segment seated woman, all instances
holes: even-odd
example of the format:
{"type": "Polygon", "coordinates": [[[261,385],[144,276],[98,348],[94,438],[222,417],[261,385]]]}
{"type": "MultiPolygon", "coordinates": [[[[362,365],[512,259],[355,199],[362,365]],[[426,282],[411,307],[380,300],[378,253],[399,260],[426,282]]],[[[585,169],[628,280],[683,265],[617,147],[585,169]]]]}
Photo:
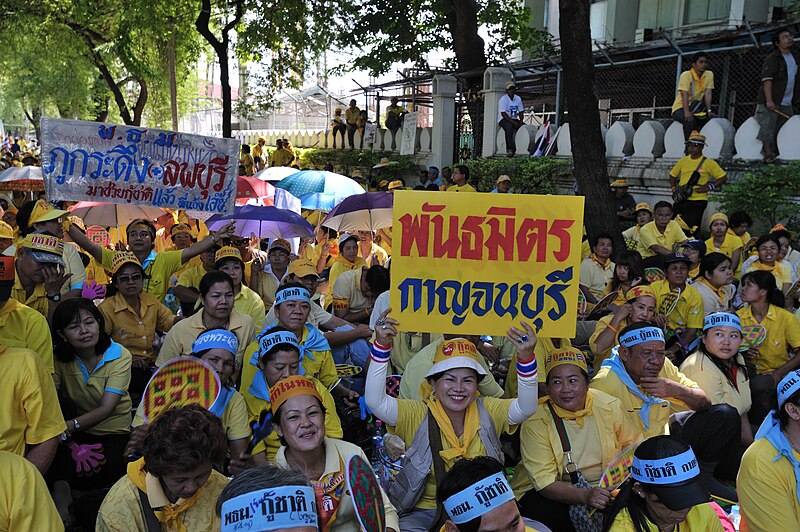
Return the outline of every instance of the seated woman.
{"type": "Polygon", "coordinates": [[[567,467],[571,461],[591,485],[597,485],[605,469],[620,450],[643,436],[627,419],[619,400],[598,390],[589,389],[589,379],[586,361],[582,353],[572,347],[552,353],[546,360],[547,384],[549,395],[539,399],[539,408],[532,418],[522,424],[520,436],[522,458],[512,482],[523,516],[542,522],[551,529],[567,532],[575,530],[569,514],[570,505],[583,505],[602,510],[610,503],[612,496],[610,490],[599,488],[586,489],[575,486],[567,472],[567,467]],[[567,436],[565,441],[560,439],[561,432],[567,436]]]}
{"type": "MultiPolygon", "coordinates": [[[[300,346],[295,335],[290,331],[282,327],[273,327],[259,335],[258,341],[247,350],[248,360],[252,355],[257,358],[258,369],[248,389],[243,391],[250,419],[258,419],[262,410],[272,410],[270,392],[279,380],[303,374],[300,362],[300,346]]],[[[333,398],[324,385],[318,379],[310,378],[321,398],[325,411],[325,426],[328,436],[334,438],[343,438],[343,432],[333,398]]],[[[273,461],[280,445],[279,437],[273,431],[253,449],[253,456],[257,462],[262,463],[267,460],[273,461]]]]}
{"type": "Polygon", "coordinates": [[[112,280],[107,292],[107,297],[98,307],[105,320],[105,331],[116,342],[128,349],[133,356],[130,390],[134,403],[137,404],[153,372],[152,368],[154,364],[153,342],[157,331],[167,333],[179,319],[153,295],[144,291],[145,273],[138,260],[132,252],[119,252],[113,258],[112,280]]]}
{"type": "MultiPolygon", "coordinates": [[[[303,376],[289,376],[270,387],[273,426],[282,443],[275,458],[276,465],[304,473],[311,481],[316,490],[321,491],[324,503],[318,508],[322,529],[332,531],[355,531],[361,528],[356,516],[354,502],[350,490],[346,488],[346,466],[352,456],[359,456],[368,461],[362,449],[353,444],[326,436],[326,409],[314,382],[303,376]]],[[[386,515],[386,531],[399,532],[398,515],[385,493],[381,490],[382,502],[386,515]]]]}
{"type": "Polygon", "coordinates": [[[359,248],[359,236],[352,234],[344,233],[339,236],[338,241],[339,254],[335,257],[330,270],[328,285],[331,292],[335,284],[336,279],[342,272],[359,269],[367,265],[365,259],[358,256],[359,248]]]}
{"type": "Polygon", "coordinates": [[[733,297],[735,290],[732,284],[735,271],[729,258],[722,253],[712,252],[704,257],[700,263],[699,272],[692,285],[700,294],[703,301],[704,315],[720,312],[727,312],[731,311],[733,297]]]}
{"type": "Polygon", "coordinates": [[[779,289],[785,294],[791,286],[793,275],[791,267],[788,262],[781,261],[779,257],[781,244],[778,237],[770,233],[762,236],[756,241],[756,247],[759,257],[749,264],[742,265],[742,276],[753,271],[763,271],[771,273],[775,278],[776,283],[779,289]]]}
{"type": "Polygon", "coordinates": [[[436,512],[436,487],[442,476],[458,459],[486,455],[504,461],[499,439],[502,433],[511,433],[536,411],[537,384],[538,376],[534,349],[537,339],[531,326],[523,322],[525,331],[512,327],[507,336],[517,344],[518,399],[478,398],[477,385],[487,372],[477,361],[477,351],[474,343],[461,339],[447,340],[438,345],[432,368],[426,376],[434,392],[425,401],[399,400],[387,395],[385,381],[392,344],[398,322],[388,316],[388,308],[378,320],[365,391],[366,404],[375,415],[387,424],[392,432],[404,440],[407,449],[402,470],[393,480],[388,489],[390,500],[401,515],[400,528],[403,532],[427,531],[434,523],[436,512]]]}
{"type": "MultiPolygon", "coordinates": [[[[244,398],[233,386],[233,378],[235,370],[235,357],[238,350],[238,340],[233,333],[224,329],[211,329],[202,333],[193,344],[191,356],[197,357],[211,366],[219,376],[222,387],[219,397],[210,410],[220,418],[228,440],[230,460],[228,470],[235,475],[245,467],[250,457],[245,454],[251,434],[247,406],[244,398]]],[[[147,432],[148,424],[144,424],[143,409],[139,408],[131,425],[137,428],[131,438],[130,446],[139,449],[147,432]]]]}
{"type": "Polygon", "coordinates": [[[721,253],[730,259],[732,268],[735,272],[741,263],[741,255],[743,248],[743,244],[741,239],[730,231],[728,218],[725,214],[717,212],[711,216],[710,223],[710,229],[711,235],[705,242],[708,251],[721,253]]]}
{"type": "Polygon", "coordinates": [[[736,408],[742,419],[741,426],[740,446],[728,449],[726,455],[720,457],[720,465],[717,466],[715,476],[730,480],[735,480],[743,452],[753,441],[753,432],[747,416],[752,403],[749,382],[743,356],[738,352],[743,339],[740,318],[734,313],[714,313],[705,317],[703,331],[699,347],[683,361],[679,370],[687,377],[697,383],[705,392],[712,404],[727,404],[736,408]]]}
{"type": "Polygon", "coordinates": [[[700,470],[694,453],[688,445],[670,436],[655,436],[642,443],[635,451],[629,477],[620,487],[619,492],[606,515],[603,530],[614,532],[680,531],[685,532],[723,532],[722,524],[710,502],[712,498],[699,480],[700,470]]]}
{"type": "MultiPolygon", "coordinates": [[[[625,297],[629,290],[635,286],[643,283],[647,284],[645,277],[643,263],[641,256],[638,252],[625,250],[620,253],[615,264],[614,274],[606,289],[606,293],[617,293],[617,298],[612,304],[616,306],[625,304],[627,300],[625,297]]],[[[611,307],[612,312],[615,309],[611,307]]]]}
{"type": "Polygon", "coordinates": [[[67,425],[67,429],[48,473],[47,478],[55,483],[55,500],[63,515],[70,498],[70,490],[59,481],[68,482],[69,488],[88,490],[109,487],[124,473],[125,467],[123,457],[130,430],[130,413],[132,405],[127,389],[130,381],[132,357],[129,351],[112,340],[106,332],[103,316],[91,300],[76,298],[64,301],[56,308],[53,318],[54,353],[56,358],[54,375],[67,425]]]}
{"type": "Polygon", "coordinates": [[[230,246],[224,246],[215,253],[215,268],[228,274],[233,281],[234,289],[234,310],[242,314],[249,315],[252,319],[257,330],[262,326],[266,312],[264,303],[259,295],[247,286],[242,283],[245,266],[241,253],[237,248],[230,246]]]}
{"type": "Polygon", "coordinates": [[[593,333],[589,341],[589,347],[594,356],[592,363],[596,372],[604,360],[609,357],[614,346],[618,345],[618,335],[621,330],[632,323],[641,322],[652,322],[655,316],[656,294],[648,285],[638,285],[627,291],[624,303],[617,307],[615,312],[598,320],[593,333]]]}
{"type": "Polygon", "coordinates": [[[777,385],[777,409],[770,412],[756,434],[755,441],[743,456],[737,486],[741,505],[742,529],[754,532],[766,532],[796,530],[800,521],[800,449],[800,415],[800,371],[794,370],[787,374],[777,385]]]}
{"type": "Polygon", "coordinates": [[[223,427],[218,417],[196,404],[165,411],[150,425],[142,447],[143,458],[128,464],[126,475],[116,482],[104,499],[97,517],[96,532],[123,532],[132,530],[207,531],[220,530],[220,520],[214,510],[216,501],[227,482],[227,478],[213,469],[221,468],[227,452],[227,443],[223,427]]]}
{"type": "Polygon", "coordinates": [[[783,308],[785,302],[783,294],[776,284],[775,277],[767,271],[753,271],[743,275],[740,290],[742,301],[749,304],[737,311],[743,327],[759,324],[766,328],[766,339],[757,347],[744,353],[750,379],[752,406],[749,414],[750,422],[754,425],[760,425],[766,415],[775,405],[775,397],[774,382],[779,381],[800,363],[800,323],[795,316],[783,308]]]}

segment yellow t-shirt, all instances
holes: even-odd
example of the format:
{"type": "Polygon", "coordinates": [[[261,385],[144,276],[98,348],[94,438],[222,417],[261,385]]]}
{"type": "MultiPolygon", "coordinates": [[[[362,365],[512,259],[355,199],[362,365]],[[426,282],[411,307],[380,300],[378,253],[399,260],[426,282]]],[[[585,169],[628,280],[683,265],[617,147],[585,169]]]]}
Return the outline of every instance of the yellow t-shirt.
{"type": "Polygon", "coordinates": [[[9,299],[0,309],[0,344],[5,346],[29,349],[38,355],[44,365],[50,373],[54,373],[53,343],[50,330],[47,320],[42,314],[31,308],[24,305],[13,299],[9,299]]]}
{"type": "MultiPolygon", "coordinates": [[[[680,74],[679,80],[678,91],[683,91],[687,93],[689,97],[689,103],[696,101],[704,101],[705,89],[714,89],[714,76],[712,71],[707,70],[699,77],[699,81],[694,79],[691,70],[687,70],[680,74]]],[[[678,92],[674,101],[671,112],[682,109],[683,105],[680,92],[678,92]]]]}
{"type": "Polygon", "coordinates": [[[363,268],[342,272],[337,278],[332,290],[334,309],[339,310],[347,309],[351,312],[363,311],[371,306],[370,300],[365,297],[361,290],[361,279],[363,268]]]}
{"type": "Polygon", "coordinates": [[[64,242],[63,260],[65,264],[64,273],[71,276],[66,280],[61,289],[62,296],[71,290],[81,289],[87,278],[86,270],[80,257],[79,249],[75,243],[71,242],[64,242]]]}
{"type": "MultiPolygon", "coordinates": [[[[590,389],[592,415],[583,417],[583,427],[579,426],[577,420],[563,419],[570,445],[573,459],[590,484],[596,484],[607,466],[621,449],[641,438],[640,431],[630,423],[624,414],[619,400],[600,391],[590,389]]],[[[518,467],[511,483],[517,500],[533,488],[539,491],[556,481],[565,480],[566,457],[561,444],[552,415],[543,398],[535,414],[521,425],[520,432],[522,467],[518,467]]]]}
{"type": "Polygon", "coordinates": [[[4,405],[0,412],[0,449],[24,456],[26,445],[35,445],[56,437],[66,430],[66,425],[60,410],[56,390],[53,379],[36,354],[27,349],[0,346],[0,404],[4,405]]]}
{"type": "Polygon", "coordinates": [[[30,296],[28,296],[20,281],[18,274],[12,289],[11,298],[33,309],[41,314],[46,318],[48,314],[49,305],[49,301],[46,296],[46,292],[43,284],[36,285],[30,296]]]}
{"type": "Polygon", "coordinates": [[[95,281],[98,284],[110,284],[110,277],[103,267],[92,257],[89,262],[88,266],[86,268],[86,278],[87,282],[95,281]]]}
{"type": "MultiPolygon", "coordinates": [[[[385,238],[381,238],[378,244],[381,248],[385,250],[387,254],[387,256],[391,256],[392,252],[392,246],[385,238]]],[[[391,238],[393,238],[393,228],[391,227],[387,227],[380,229],[385,233],[391,238]]]]}
{"type": "MultiPolygon", "coordinates": [[[[428,411],[427,405],[423,401],[409,400],[398,400],[398,416],[396,425],[388,429],[403,439],[406,444],[406,449],[410,446],[415,434],[422,423],[428,411]]],[[[512,400],[487,397],[483,399],[485,407],[492,419],[498,437],[504,433],[513,433],[517,427],[508,425],[508,413],[512,400]]],[[[432,468],[431,472],[426,481],[423,492],[417,504],[416,508],[429,510],[436,509],[436,486],[432,468]]],[[[471,441],[465,457],[472,458],[479,456],[484,456],[488,453],[477,433],[471,441]]],[[[442,449],[447,450],[452,448],[446,438],[442,436],[442,449]]],[[[445,469],[449,470],[456,460],[445,460],[445,469]]]]}
{"type": "MultiPolygon", "coordinates": [[[[786,310],[769,304],[767,315],[761,324],[767,329],[767,336],[758,348],[758,354],[753,361],[759,374],[769,373],[783,366],[789,359],[788,350],[800,347],[800,323],[797,317],[786,310]]],[[[750,305],[737,310],[737,314],[740,318],[742,326],[753,325],[758,323],[754,317],[750,305]]]]}
{"type": "MultiPolygon", "coordinates": [[[[743,245],[739,237],[726,232],[725,238],[722,244],[718,249],[715,245],[713,236],[708,238],[705,242],[709,253],[715,251],[723,254],[729,258],[732,258],[733,252],[738,249],[742,249],[743,245]]],[[[740,256],[740,263],[743,262],[740,256]]]]}
{"type": "MultiPolygon", "coordinates": [[[[712,404],[727,404],[736,408],[740,415],[746,414],[750,409],[752,402],[747,373],[737,368],[736,379],[736,387],[732,386],[721,370],[705,355],[696,350],[686,358],[680,367],[680,371],[688,378],[696,382],[701,389],[705,392],[712,404]]],[[[740,363],[745,363],[740,353],[737,357],[740,363]]]]}
{"type": "MultiPolygon", "coordinates": [[[[674,330],[692,328],[702,330],[704,317],[704,307],[702,297],[696,289],[687,284],[681,292],[681,295],[674,309],[669,315],[669,326],[674,330]]],[[[651,287],[657,295],[657,309],[666,295],[670,293],[670,286],[667,280],[652,282],[651,287]]]]}
{"type": "MultiPolygon", "coordinates": [[[[798,501],[795,475],[791,463],[783,456],[775,460],[779,453],[766,438],[759,438],[746,451],[743,456],[737,479],[737,492],[740,500],[742,521],[740,530],[744,532],[754,532],[797,531],[800,521],[800,505],[798,501]]],[[[794,460],[800,460],[800,454],[793,450],[794,460]]]]}
{"type": "Polygon", "coordinates": [[[328,285],[332,291],[338,276],[347,271],[355,270],[359,270],[366,265],[366,261],[361,257],[356,257],[355,261],[351,263],[341,255],[335,260],[334,260],[330,269],[328,285]]]}
{"type": "MultiPolygon", "coordinates": [[[[618,343],[618,332],[615,336],[615,344],[610,346],[606,350],[600,351],[597,346],[597,339],[602,332],[607,329],[615,315],[611,314],[601,318],[596,324],[595,329],[590,338],[589,343],[590,349],[594,356],[593,361],[593,367],[597,370],[599,369],[603,361],[610,357],[614,346],[618,343]]],[[[629,325],[629,321],[626,317],[619,325],[618,330],[621,330],[629,325]]]]}
{"type": "MultiPolygon", "coordinates": [[[[143,265],[146,275],[150,277],[144,281],[144,291],[152,294],[156,297],[158,301],[163,302],[170,285],[170,278],[172,274],[179,270],[183,263],[182,258],[182,251],[177,251],[152,252],[143,265]]],[[[111,271],[113,258],[117,252],[115,251],[103,248],[102,251],[102,266],[109,271],[111,271]]]]}
{"type": "MultiPolygon", "coordinates": [[[[423,333],[399,331],[393,342],[391,353],[391,365],[395,372],[405,376],[409,363],[425,346],[423,343],[423,333]]],[[[440,343],[443,339],[442,334],[430,334],[430,343],[440,343]]],[[[403,397],[402,392],[402,380],[401,383],[401,397],[403,397]]]]}
{"type": "Polygon", "coordinates": [[[367,257],[363,257],[360,247],[359,248],[359,256],[365,259],[368,266],[379,265],[384,265],[388,259],[388,255],[386,251],[380,246],[372,242],[371,249],[367,257]],[[372,259],[376,259],[374,263],[372,259]]]}
{"type": "Polygon", "coordinates": [[[607,284],[612,279],[614,271],[615,265],[612,261],[608,260],[606,265],[602,266],[594,259],[594,255],[590,255],[580,263],[580,284],[587,287],[593,296],[598,300],[602,298],[605,294],[607,284]]]}
{"type": "Polygon", "coordinates": [[[242,285],[239,293],[235,296],[234,303],[234,308],[237,313],[249,315],[252,318],[254,325],[263,323],[266,312],[264,303],[257,293],[246,286],[242,285]]]}
{"type": "Polygon", "coordinates": [[[199,285],[202,278],[208,271],[201,265],[184,270],[178,277],[177,284],[186,287],[192,287],[199,290],[199,285]]]}
{"type": "Polygon", "coordinates": [[[456,185],[452,185],[445,190],[451,192],[478,192],[471,184],[467,183],[462,186],[456,185]]]}
{"type": "Polygon", "coordinates": [[[96,435],[119,434],[129,432],[132,402],[128,393],[128,387],[130,383],[132,357],[128,349],[113,342],[92,372],[88,373],[83,361],[77,357],[71,362],[67,363],[56,361],[56,371],[55,376],[56,384],[74,407],[78,416],[98,408],[104,393],[109,392],[120,395],[121,399],[107,418],[85,432],[96,435]]]}
{"type": "Polygon", "coordinates": [[[689,156],[683,156],[670,171],[671,176],[677,179],[679,185],[683,186],[687,184],[691,176],[695,171],[699,171],[700,177],[694,189],[692,195],[687,199],[690,201],[708,201],[708,192],[699,192],[698,188],[725,176],[726,172],[721,168],[717,162],[707,157],[699,168],[701,158],[694,159],[689,156]]]}
{"type": "MultiPolygon", "coordinates": [[[[560,347],[556,348],[552,338],[548,338],[540,337],[534,348],[534,353],[536,357],[537,366],[541,368],[545,368],[545,361],[548,354],[558,349],[572,347],[571,340],[564,338],[560,339],[560,347]]],[[[517,361],[516,350],[509,363],[509,370],[505,384],[505,390],[507,397],[518,397],[518,377],[515,369],[517,361]]],[[[546,372],[541,370],[538,374],[538,383],[546,383],[546,372]]]]}
{"type": "MultiPolygon", "coordinates": [[[[707,503],[692,507],[683,521],[679,523],[675,529],[681,532],[724,532],[721,522],[713,508],[707,503]]],[[[608,532],[635,532],[636,529],[631,519],[627,509],[623,509],[617,515],[608,532]]],[[[648,532],[658,532],[659,528],[655,524],[647,522],[648,532]]]]}
{"type": "Polygon", "coordinates": [[[130,351],[132,355],[144,357],[150,360],[154,359],[153,350],[153,343],[156,331],[168,332],[172,327],[175,318],[174,314],[151,294],[142,291],[140,298],[140,315],[136,313],[120,293],[104,300],[98,307],[105,320],[105,332],[111,336],[114,341],[122,345],[130,351]]]}
{"type": "Polygon", "coordinates": [[[43,478],[34,465],[25,459],[10,452],[0,451],[0,476],[3,480],[0,484],[0,530],[7,531],[36,531],[59,532],[64,530],[64,526],[43,478]]]}
{"type": "Polygon", "coordinates": [[[349,107],[345,109],[345,114],[344,114],[346,122],[350,125],[356,125],[360,115],[360,110],[358,107],[352,108],[349,107]]]}
{"type": "MultiPolygon", "coordinates": [[[[643,403],[641,399],[632,393],[618,377],[608,367],[600,367],[590,384],[591,388],[599,390],[619,399],[622,404],[622,410],[635,427],[642,431],[642,437],[645,439],[658,435],[666,434],[669,422],[669,416],[673,413],[689,410],[686,404],[672,397],[664,398],[669,400],[670,404],[662,403],[652,405],[650,409],[649,426],[646,430],[643,423],[639,416],[639,412],[643,403]]],[[[665,359],[664,365],[657,376],[677,382],[684,386],[692,388],[698,388],[697,384],[678,371],[669,359],[665,359]]]]}
{"type": "Polygon", "coordinates": [[[639,233],[639,239],[637,251],[645,258],[654,256],[657,254],[649,248],[654,245],[658,245],[671,250],[674,244],[688,240],[688,238],[675,220],[670,220],[667,225],[663,233],[659,232],[654,221],[649,222],[642,227],[639,233]]]}
{"type": "Polygon", "coordinates": [[[265,310],[271,309],[273,305],[279,283],[273,275],[267,272],[261,271],[256,274],[250,281],[250,285],[252,289],[261,300],[265,310]]]}

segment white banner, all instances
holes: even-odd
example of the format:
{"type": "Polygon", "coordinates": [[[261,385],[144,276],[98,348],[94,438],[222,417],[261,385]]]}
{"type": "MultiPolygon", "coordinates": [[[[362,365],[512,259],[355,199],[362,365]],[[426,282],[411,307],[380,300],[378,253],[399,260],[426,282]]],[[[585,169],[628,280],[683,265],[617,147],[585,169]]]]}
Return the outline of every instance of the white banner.
{"type": "Polygon", "coordinates": [[[416,143],[417,122],[418,118],[418,112],[409,112],[404,115],[404,119],[402,131],[402,139],[400,151],[400,155],[413,155],[415,151],[416,143]]]}

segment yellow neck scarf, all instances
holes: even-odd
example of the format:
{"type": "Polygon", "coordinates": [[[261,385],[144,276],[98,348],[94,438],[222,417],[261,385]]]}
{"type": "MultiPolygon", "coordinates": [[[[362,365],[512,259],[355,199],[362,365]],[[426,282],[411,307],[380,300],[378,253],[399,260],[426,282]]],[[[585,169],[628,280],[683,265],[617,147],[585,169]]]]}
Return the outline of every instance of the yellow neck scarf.
{"type": "MultiPolygon", "coordinates": [[[[704,82],[702,81],[702,77],[698,75],[694,68],[691,68],[690,71],[692,76],[694,80],[697,84],[700,92],[703,93],[704,91],[704,82]]],[[[690,95],[690,101],[693,97],[693,95],[690,95]]]]}
{"type": "Polygon", "coordinates": [[[771,266],[765,264],[759,259],[753,262],[752,267],[760,270],[772,272],[778,266],[778,262],[779,261],[775,260],[773,265],[771,266]]]}
{"type": "Polygon", "coordinates": [[[539,399],[539,404],[543,406],[546,402],[550,401],[557,415],[563,419],[575,420],[580,428],[584,426],[584,418],[592,415],[592,394],[587,392],[584,409],[573,412],[563,409],[550,400],[549,396],[545,396],[539,399]]]}
{"type": "Polygon", "coordinates": [[[599,259],[593,252],[591,256],[591,257],[594,262],[595,262],[604,269],[607,267],[610,262],[610,258],[603,260],[599,259]]]}
{"type": "MultiPolygon", "coordinates": [[[[168,530],[174,530],[178,532],[188,532],[180,515],[194,505],[203,487],[201,487],[193,496],[177,504],[171,504],[154,510],[155,515],[160,523],[166,523],[168,530]]],[[[127,475],[138,489],[146,493],[146,481],[147,473],[145,469],[144,457],[127,465],[127,475]]]]}
{"type": "Polygon", "coordinates": [[[477,405],[474,400],[468,407],[465,415],[464,430],[461,439],[456,435],[449,417],[436,397],[426,400],[431,413],[436,421],[439,428],[450,446],[450,449],[444,449],[439,453],[443,460],[448,461],[452,461],[464,457],[468,457],[468,450],[473,439],[475,438],[480,427],[478,409],[477,405]]]}
{"type": "Polygon", "coordinates": [[[354,262],[347,260],[341,253],[336,256],[335,261],[344,264],[349,270],[353,270],[363,266],[367,266],[365,259],[361,257],[356,257],[354,262]]]}
{"type": "Polygon", "coordinates": [[[726,296],[724,290],[725,286],[720,287],[716,288],[704,277],[697,277],[697,281],[705,285],[715,293],[722,303],[726,303],[726,296]]]}

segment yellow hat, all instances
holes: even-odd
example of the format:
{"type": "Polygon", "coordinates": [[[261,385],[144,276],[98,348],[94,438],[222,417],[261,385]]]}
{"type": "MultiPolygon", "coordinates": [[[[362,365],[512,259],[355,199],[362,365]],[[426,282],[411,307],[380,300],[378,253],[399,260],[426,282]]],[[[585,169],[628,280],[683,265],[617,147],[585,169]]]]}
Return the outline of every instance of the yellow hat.
{"type": "Polygon", "coordinates": [[[502,182],[510,182],[511,180],[511,178],[507,175],[500,175],[495,183],[498,184],[502,182]]]}
{"type": "Polygon", "coordinates": [[[286,240],[282,238],[277,238],[270,243],[269,250],[270,252],[276,249],[282,249],[288,253],[291,253],[291,244],[286,240]]]}
{"type": "Polygon", "coordinates": [[[64,265],[62,257],[64,248],[64,244],[62,240],[57,237],[43,234],[31,233],[25,237],[20,247],[26,249],[32,256],[36,262],[53,264],[64,265]]]}
{"type": "Polygon", "coordinates": [[[571,347],[567,347],[550,353],[549,352],[545,360],[545,370],[547,374],[554,368],[561,365],[569,364],[577,366],[585,372],[588,373],[588,368],[585,356],[581,351],[571,347]]]}
{"type": "Polygon", "coordinates": [[[612,188],[627,188],[629,185],[626,179],[618,179],[614,181],[610,184],[611,189],[612,188]]]}
{"type": "Polygon", "coordinates": [[[390,165],[394,165],[399,164],[395,161],[390,161],[388,157],[385,157],[381,158],[379,163],[373,166],[374,169],[385,167],[390,165]]]}
{"type": "Polygon", "coordinates": [[[287,275],[292,274],[300,278],[308,276],[312,276],[318,277],[318,273],[314,264],[310,260],[304,259],[298,259],[291,262],[288,267],[287,275]]]}
{"type": "Polygon", "coordinates": [[[7,239],[14,239],[14,229],[8,224],[6,222],[0,221],[0,238],[7,239]]]}
{"type": "Polygon", "coordinates": [[[379,187],[382,188],[387,187],[389,183],[389,181],[385,179],[379,182],[379,187]]]}
{"type": "Polygon", "coordinates": [[[111,270],[113,276],[120,270],[123,265],[128,264],[135,264],[141,268],[142,268],[141,264],[133,252],[128,251],[116,252],[112,259],[112,266],[111,270]]]}
{"type": "Polygon", "coordinates": [[[786,231],[790,233],[791,238],[795,238],[797,236],[797,232],[788,230],[785,226],[781,224],[776,224],[770,231],[770,233],[772,233],[780,231],[786,231]]]}
{"type": "Polygon", "coordinates": [[[692,131],[689,137],[685,143],[699,144],[706,145],[706,137],[697,131],[692,131]]]}
{"type": "Polygon", "coordinates": [[[340,107],[335,108],[335,113],[340,113],[342,112],[342,108],[340,107]]]}
{"type": "Polygon", "coordinates": [[[644,202],[641,202],[636,204],[635,208],[634,213],[636,213],[643,210],[647,211],[653,214],[652,208],[650,207],[648,203],[644,202]]]}
{"type": "Polygon", "coordinates": [[[390,190],[403,189],[404,187],[402,181],[398,180],[393,180],[395,181],[391,181],[388,185],[388,190],[390,190]]]}
{"type": "Polygon", "coordinates": [[[82,232],[86,233],[86,227],[84,222],[80,217],[72,215],[68,217],[69,222],[70,222],[75,226],[79,228],[82,232]]]}
{"type": "Polygon", "coordinates": [[[300,395],[310,395],[316,397],[322,404],[322,399],[313,381],[303,376],[295,375],[280,380],[270,387],[270,397],[271,407],[273,414],[277,412],[284,402],[293,397],[300,395]]]}
{"type": "Polygon", "coordinates": [[[640,297],[647,296],[651,297],[657,301],[657,297],[655,291],[648,285],[639,285],[629,289],[625,296],[626,301],[630,301],[636,299],[640,297]]]}
{"type": "Polygon", "coordinates": [[[178,234],[183,233],[189,234],[191,237],[192,233],[191,228],[188,224],[179,223],[172,226],[170,230],[170,236],[173,237],[178,234]]]}
{"type": "Polygon", "coordinates": [[[232,258],[240,261],[244,265],[241,253],[237,248],[230,246],[224,246],[218,250],[215,254],[215,266],[219,264],[223,260],[232,258]]]}
{"type": "Polygon", "coordinates": [[[358,178],[362,177],[362,173],[361,170],[357,169],[354,169],[351,173],[351,178],[358,178]]]}
{"type": "Polygon", "coordinates": [[[709,222],[709,227],[714,222],[719,220],[723,221],[728,225],[729,225],[729,221],[727,216],[723,213],[717,212],[712,215],[709,222]]]}
{"type": "Polygon", "coordinates": [[[505,89],[508,90],[514,88],[512,89],[516,89],[516,85],[514,81],[509,81],[504,84],[505,89]]]}
{"type": "Polygon", "coordinates": [[[463,338],[455,338],[457,339],[446,340],[437,346],[432,366],[425,376],[426,379],[432,376],[442,373],[451,369],[462,368],[469,368],[474,370],[478,373],[480,382],[488,373],[478,361],[477,349],[473,343],[463,338]]]}
{"type": "Polygon", "coordinates": [[[45,201],[43,200],[37,200],[29,217],[28,225],[31,227],[36,223],[55,220],[63,216],[68,215],[68,211],[56,209],[45,201]]]}

